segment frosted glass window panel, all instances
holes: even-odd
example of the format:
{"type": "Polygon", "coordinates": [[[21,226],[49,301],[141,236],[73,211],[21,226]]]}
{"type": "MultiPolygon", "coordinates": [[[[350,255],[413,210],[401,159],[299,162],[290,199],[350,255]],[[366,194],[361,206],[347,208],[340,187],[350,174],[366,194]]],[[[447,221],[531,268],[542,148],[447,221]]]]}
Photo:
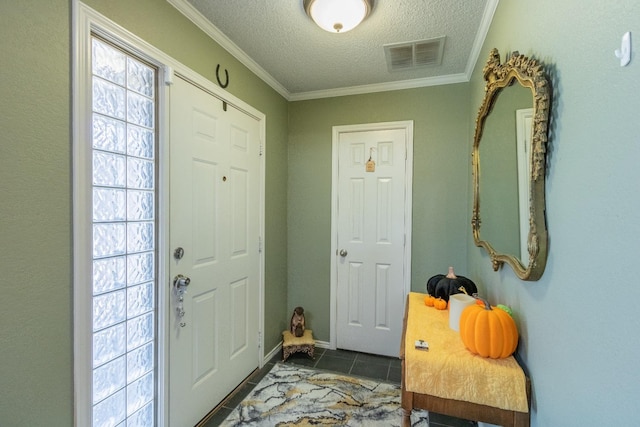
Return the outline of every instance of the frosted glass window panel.
{"type": "Polygon", "coordinates": [[[151,427],[155,426],[154,411],[154,407],[153,402],[150,402],[137,412],[128,417],[127,423],[127,427],[151,427]]]}
{"type": "Polygon", "coordinates": [[[154,336],[154,321],[153,312],[152,312],[127,321],[127,350],[130,351],[152,340],[154,336]]]}
{"type": "Polygon", "coordinates": [[[99,258],[124,254],[126,249],[126,228],[125,223],[99,223],[93,225],[93,254],[94,258],[99,258]]]}
{"type": "Polygon", "coordinates": [[[93,370],[93,402],[94,404],[104,399],[119,390],[125,387],[126,383],[126,358],[123,356],[93,370]]]}
{"type": "Polygon", "coordinates": [[[153,427],[155,422],[155,326],[156,295],[155,248],[155,181],[157,137],[155,130],[157,72],[155,68],[99,39],[92,36],[92,132],[90,144],[92,148],[92,242],[93,266],[92,284],[92,369],[93,427],[153,427]]]}
{"type": "Polygon", "coordinates": [[[93,329],[96,331],[126,320],[126,294],[125,289],[94,297],[93,302],[93,329]]]}
{"type": "Polygon", "coordinates": [[[127,192],[127,218],[129,221],[144,220],[154,220],[154,193],[150,191],[135,191],[131,190],[127,192]]]}
{"type": "Polygon", "coordinates": [[[96,367],[124,354],[126,350],[126,327],[125,323],[121,323],[114,326],[95,333],[93,337],[93,367],[96,367]]]}
{"type": "Polygon", "coordinates": [[[127,289],[127,317],[131,318],[150,311],[154,308],[154,299],[153,284],[152,282],[132,287],[127,289]]]}
{"type": "Polygon", "coordinates": [[[123,88],[96,77],[93,77],[93,111],[111,117],[119,119],[125,119],[126,90],[123,88]]]}
{"type": "Polygon", "coordinates": [[[106,117],[98,114],[94,114],[92,122],[92,138],[93,148],[120,153],[124,153],[126,150],[127,137],[126,139],[126,125],[123,121],[106,117]]]}
{"type": "Polygon", "coordinates": [[[154,222],[129,222],[127,225],[127,251],[130,253],[140,252],[152,250],[154,247],[154,222]]]}
{"type": "Polygon", "coordinates": [[[127,256],[127,284],[131,285],[153,280],[154,276],[154,252],[149,252],[147,253],[136,254],[127,256]]]}
{"type": "Polygon", "coordinates": [[[125,287],[127,278],[126,258],[123,256],[119,257],[101,259],[93,261],[93,293],[95,295],[125,287]]]}
{"type": "Polygon", "coordinates": [[[154,163],[151,161],[129,157],[127,160],[127,169],[128,173],[127,178],[127,184],[128,188],[145,189],[149,190],[154,188],[154,163]]]}
{"type": "Polygon", "coordinates": [[[94,38],[92,41],[92,68],[93,74],[97,75],[105,79],[120,85],[124,86],[126,74],[126,57],[124,53],[105,43],[94,38]]]}
{"type": "Polygon", "coordinates": [[[127,415],[131,415],[154,398],[154,389],[153,372],[150,372],[138,380],[132,383],[127,386],[127,415]]]}
{"type": "Polygon", "coordinates": [[[131,123],[150,128],[154,128],[154,105],[153,100],[133,92],[127,92],[127,121],[131,123]]]}
{"type": "Polygon", "coordinates": [[[97,151],[94,151],[93,156],[93,184],[97,186],[124,187],[127,181],[126,172],[127,163],[126,156],[97,151]]]}
{"type": "Polygon", "coordinates": [[[127,382],[129,383],[139,378],[146,373],[152,370],[154,366],[154,350],[153,341],[132,351],[127,354],[127,382]]]}
{"type": "Polygon", "coordinates": [[[133,125],[127,125],[127,154],[132,156],[150,159],[154,158],[154,133],[148,129],[133,125]]]}
{"type": "Polygon", "coordinates": [[[93,427],[116,427],[119,423],[125,419],[126,413],[126,402],[125,389],[124,389],[95,405],[93,409],[93,427]]]}
{"type": "Polygon", "coordinates": [[[93,194],[93,222],[118,221],[124,221],[126,218],[126,191],[122,189],[100,188],[94,187],[93,194]]]}
{"type": "Polygon", "coordinates": [[[154,70],[142,63],[132,58],[127,58],[127,88],[146,96],[152,98],[154,94],[154,70]]]}

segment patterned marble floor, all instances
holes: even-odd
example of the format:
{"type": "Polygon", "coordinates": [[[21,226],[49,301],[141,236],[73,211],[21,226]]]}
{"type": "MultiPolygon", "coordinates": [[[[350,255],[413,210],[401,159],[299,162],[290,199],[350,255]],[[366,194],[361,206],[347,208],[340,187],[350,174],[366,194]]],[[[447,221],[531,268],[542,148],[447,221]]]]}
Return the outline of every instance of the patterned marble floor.
{"type": "MultiPolygon", "coordinates": [[[[304,354],[292,354],[285,363],[298,366],[332,372],[352,375],[358,377],[399,384],[401,376],[401,365],[399,359],[340,350],[332,350],[316,348],[315,353],[315,359],[311,359],[304,354]]],[[[253,389],[268,372],[273,368],[274,364],[281,360],[281,355],[276,355],[260,370],[252,375],[244,385],[232,393],[227,400],[210,415],[206,422],[201,423],[198,427],[217,427],[231,412],[253,389]]],[[[473,422],[433,413],[430,413],[430,427],[470,427],[478,424],[473,422]]]]}
{"type": "MultiPolygon", "coordinates": [[[[260,382],[241,404],[222,422],[221,426],[228,427],[313,426],[311,425],[362,427],[400,427],[402,420],[400,410],[400,387],[396,384],[288,364],[278,363],[260,382]]],[[[428,415],[426,411],[415,411],[412,415],[412,426],[428,427],[428,415]]]]}

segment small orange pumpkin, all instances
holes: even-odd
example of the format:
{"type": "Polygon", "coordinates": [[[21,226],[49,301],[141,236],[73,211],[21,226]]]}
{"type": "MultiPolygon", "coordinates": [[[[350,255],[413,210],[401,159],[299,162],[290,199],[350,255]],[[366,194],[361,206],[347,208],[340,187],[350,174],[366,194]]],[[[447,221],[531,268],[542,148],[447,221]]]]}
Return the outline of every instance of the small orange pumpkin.
{"type": "Polygon", "coordinates": [[[447,301],[441,298],[439,298],[434,300],[434,307],[439,310],[443,310],[447,309],[447,301]]]}
{"type": "Polygon", "coordinates": [[[503,310],[497,309],[493,310],[485,299],[484,307],[477,305],[471,305],[465,308],[460,317],[460,332],[461,338],[466,348],[473,353],[485,357],[496,359],[509,357],[516,349],[518,342],[518,332],[515,322],[511,316],[503,310]]]}
{"type": "Polygon", "coordinates": [[[424,299],[424,302],[426,306],[432,307],[434,306],[435,298],[435,297],[431,295],[427,295],[424,299]]]}

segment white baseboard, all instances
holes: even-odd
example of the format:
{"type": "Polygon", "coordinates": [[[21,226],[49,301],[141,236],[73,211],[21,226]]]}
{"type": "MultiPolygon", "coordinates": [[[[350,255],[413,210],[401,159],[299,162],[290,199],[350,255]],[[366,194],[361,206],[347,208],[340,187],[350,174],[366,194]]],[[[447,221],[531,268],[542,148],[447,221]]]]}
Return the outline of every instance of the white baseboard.
{"type": "MultiPolygon", "coordinates": [[[[282,352],[282,341],[276,345],[270,352],[264,355],[263,364],[263,365],[267,362],[271,360],[275,355],[282,352]]],[[[326,341],[320,341],[316,340],[315,343],[315,347],[319,348],[330,349],[331,349],[330,343],[326,341]]]]}
{"type": "Polygon", "coordinates": [[[331,349],[330,343],[325,341],[320,341],[316,340],[315,343],[315,347],[327,349],[331,349]]]}
{"type": "Polygon", "coordinates": [[[275,346],[269,353],[265,355],[263,361],[263,365],[267,362],[271,360],[275,355],[282,352],[282,342],[281,342],[275,346]]]}

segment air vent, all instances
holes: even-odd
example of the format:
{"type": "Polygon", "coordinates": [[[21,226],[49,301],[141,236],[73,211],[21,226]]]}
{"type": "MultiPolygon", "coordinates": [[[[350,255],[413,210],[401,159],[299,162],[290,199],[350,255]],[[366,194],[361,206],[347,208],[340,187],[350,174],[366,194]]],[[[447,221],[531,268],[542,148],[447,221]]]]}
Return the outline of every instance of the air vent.
{"type": "Polygon", "coordinates": [[[389,44],[383,46],[389,71],[400,71],[413,69],[422,67],[440,65],[442,60],[445,36],[436,38],[413,42],[389,44]]]}

